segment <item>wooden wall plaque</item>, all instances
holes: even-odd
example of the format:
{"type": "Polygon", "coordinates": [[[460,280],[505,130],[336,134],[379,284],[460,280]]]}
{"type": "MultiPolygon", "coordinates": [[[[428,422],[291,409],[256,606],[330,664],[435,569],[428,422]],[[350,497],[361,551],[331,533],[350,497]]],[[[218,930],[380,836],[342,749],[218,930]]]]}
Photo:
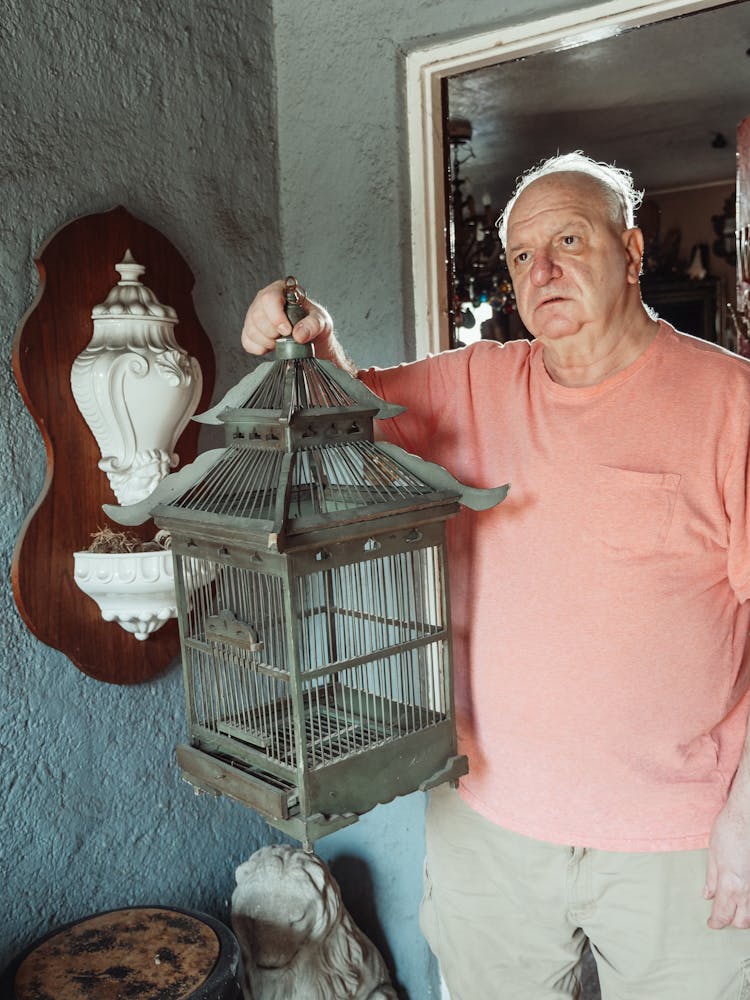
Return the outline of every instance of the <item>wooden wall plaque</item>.
{"type": "MultiPolygon", "coordinates": [[[[120,207],[108,212],[75,219],[49,238],[35,260],[41,279],[40,292],[19,326],[13,350],[14,371],[23,399],[42,433],[47,453],[47,470],[42,492],[20,531],[13,558],[12,579],[15,601],[27,626],[42,642],[65,653],[78,668],[95,679],[122,685],[146,681],[167,667],[179,653],[179,633],[174,619],[141,642],[114,623],[105,623],[95,602],[85,595],[74,582],[74,552],[88,547],[92,534],[105,525],[121,531],[102,512],[102,503],[117,503],[105,473],[98,468],[100,451],[74,400],[69,381],[72,362],[88,344],[93,333],[92,308],[103,301],[119,277],[115,269],[128,248],[146,269],[143,281],[161,301],[177,310],[176,338],[180,346],[197,359],[202,369],[203,389],[197,412],[208,408],[213,390],[215,371],[213,349],[198,320],[192,301],[193,274],[180,254],[160,232],[120,207]]],[[[181,468],[196,457],[199,426],[191,421],[176,444],[181,468]]],[[[152,521],[133,531],[142,538],[152,538],[156,530],[152,521]]]]}

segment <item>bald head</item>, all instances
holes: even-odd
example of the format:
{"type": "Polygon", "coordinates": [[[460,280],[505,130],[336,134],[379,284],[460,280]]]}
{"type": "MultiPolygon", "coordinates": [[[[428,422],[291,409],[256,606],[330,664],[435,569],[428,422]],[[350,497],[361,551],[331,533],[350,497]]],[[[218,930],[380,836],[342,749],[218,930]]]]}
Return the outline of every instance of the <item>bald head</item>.
{"type": "Polygon", "coordinates": [[[575,171],[560,171],[540,176],[531,181],[517,194],[509,205],[506,223],[506,250],[511,250],[513,242],[511,235],[514,221],[527,216],[540,204],[546,204],[548,191],[559,197],[564,191],[565,200],[572,205],[578,204],[587,206],[588,212],[596,214],[616,233],[620,233],[629,228],[624,210],[619,200],[608,186],[589,174],[575,171]]]}
{"type": "Polygon", "coordinates": [[[578,152],[551,157],[522,175],[497,224],[502,244],[507,247],[507,237],[510,215],[516,202],[529,186],[545,177],[562,174],[580,177],[589,182],[589,190],[597,192],[604,200],[610,221],[622,231],[633,227],[635,223],[635,213],[642,200],[642,193],[634,188],[632,177],[629,171],[607,164],[598,162],[578,152]]]}

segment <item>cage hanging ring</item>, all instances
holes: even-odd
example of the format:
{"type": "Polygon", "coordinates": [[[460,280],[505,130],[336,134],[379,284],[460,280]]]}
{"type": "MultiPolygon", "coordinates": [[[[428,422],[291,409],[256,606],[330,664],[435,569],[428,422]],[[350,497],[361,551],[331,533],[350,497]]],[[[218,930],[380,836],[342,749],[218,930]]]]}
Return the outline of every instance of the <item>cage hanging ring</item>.
{"type": "Polygon", "coordinates": [[[285,293],[287,302],[293,302],[298,305],[305,301],[307,297],[305,289],[297,283],[296,277],[289,275],[285,280],[285,293]]]}

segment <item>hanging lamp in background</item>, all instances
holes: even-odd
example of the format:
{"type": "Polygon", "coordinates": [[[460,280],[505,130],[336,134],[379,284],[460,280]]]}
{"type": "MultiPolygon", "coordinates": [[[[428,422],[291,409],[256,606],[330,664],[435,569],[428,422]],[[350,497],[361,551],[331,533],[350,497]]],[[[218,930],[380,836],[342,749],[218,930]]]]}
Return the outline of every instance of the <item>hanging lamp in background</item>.
{"type": "Polygon", "coordinates": [[[455,326],[469,328],[474,325],[474,310],[486,303],[491,307],[493,315],[500,320],[516,310],[515,299],[503,249],[496,225],[498,212],[493,209],[489,195],[483,195],[481,210],[470,190],[469,181],[461,175],[461,166],[475,156],[471,143],[473,132],[472,124],[466,118],[449,118],[447,125],[450,150],[449,172],[450,190],[449,212],[451,281],[452,285],[452,318],[455,326]]]}

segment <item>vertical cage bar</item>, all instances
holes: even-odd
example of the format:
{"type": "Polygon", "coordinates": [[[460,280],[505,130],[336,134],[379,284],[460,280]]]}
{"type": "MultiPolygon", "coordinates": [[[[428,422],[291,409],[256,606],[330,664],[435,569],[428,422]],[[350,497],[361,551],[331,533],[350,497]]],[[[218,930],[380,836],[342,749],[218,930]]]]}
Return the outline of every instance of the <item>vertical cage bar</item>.
{"type": "Polygon", "coordinates": [[[293,586],[293,571],[290,563],[285,561],[281,604],[284,614],[284,628],[288,662],[286,668],[289,677],[288,693],[294,760],[298,776],[298,789],[301,812],[306,815],[309,795],[307,774],[308,744],[304,690],[297,622],[303,609],[299,599],[299,590],[293,586]]]}
{"type": "MultiPolygon", "coordinates": [[[[181,647],[183,651],[182,668],[187,721],[189,729],[196,720],[197,711],[193,659],[196,652],[185,643],[190,630],[188,617],[186,613],[190,605],[190,597],[185,578],[185,563],[190,558],[175,552],[173,556],[176,590],[176,597],[178,609],[183,609],[181,614],[178,614],[178,625],[181,647]]],[[[188,564],[188,576],[191,568],[188,564]]]]}

